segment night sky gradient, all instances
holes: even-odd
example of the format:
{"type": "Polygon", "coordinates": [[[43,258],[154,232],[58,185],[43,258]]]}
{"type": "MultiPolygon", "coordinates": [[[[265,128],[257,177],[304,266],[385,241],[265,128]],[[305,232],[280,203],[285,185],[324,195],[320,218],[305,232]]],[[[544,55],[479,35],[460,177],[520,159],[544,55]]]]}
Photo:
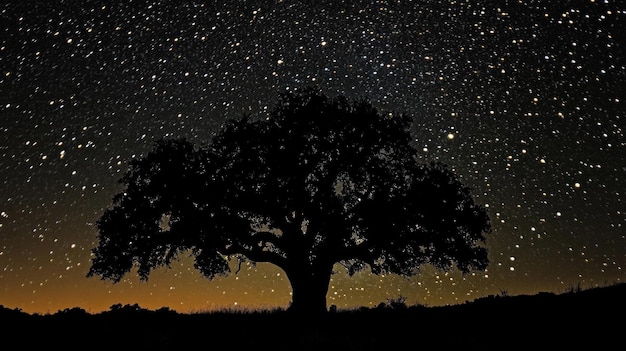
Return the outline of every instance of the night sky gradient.
{"type": "Polygon", "coordinates": [[[613,0],[557,1],[548,0],[410,1],[227,1],[37,1],[21,0],[0,3],[0,305],[33,313],[50,313],[77,306],[95,314],[119,302],[154,309],[166,306],[181,312],[203,311],[227,307],[248,308],[286,307],[290,300],[290,286],[282,271],[271,265],[245,266],[238,274],[208,282],[185,255],[169,269],[159,269],[144,283],[133,273],[117,284],[86,277],[97,238],[94,224],[123,186],[117,182],[132,160],[148,153],[156,139],[184,137],[198,144],[207,142],[225,120],[247,113],[258,115],[271,109],[279,93],[313,86],[330,96],[342,94],[352,99],[367,98],[383,113],[407,113],[415,118],[415,138],[422,162],[441,161],[451,166],[474,193],[477,202],[487,206],[494,230],[487,238],[490,262],[489,270],[465,276],[424,267],[420,275],[410,278],[360,273],[350,278],[338,267],[328,292],[328,303],[343,308],[371,306],[403,296],[408,304],[439,305],[461,303],[492,294],[532,294],[609,285],[626,280],[626,2],[613,0]]]}

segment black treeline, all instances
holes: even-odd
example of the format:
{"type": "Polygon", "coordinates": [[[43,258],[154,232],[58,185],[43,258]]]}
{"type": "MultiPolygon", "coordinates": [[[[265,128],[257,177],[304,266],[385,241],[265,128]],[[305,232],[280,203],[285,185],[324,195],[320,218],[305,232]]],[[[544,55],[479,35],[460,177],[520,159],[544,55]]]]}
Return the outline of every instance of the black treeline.
{"type": "Polygon", "coordinates": [[[1,332],[3,344],[24,349],[59,347],[66,350],[148,349],[180,349],[200,346],[207,349],[339,350],[456,349],[462,350],[513,349],[525,350],[555,348],[562,349],[606,349],[624,346],[623,331],[623,318],[626,311],[626,282],[606,287],[572,291],[561,294],[545,293],[529,296],[490,296],[459,305],[440,307],[408,306],[396,303],[382,304],[375,308],[363,308],[356,310],[341,310],[312,318],[303,318],[285,311],[215,312],[184,314],[165,308],[154,311],[144,309],[136,305],[115,305],[108,311],[97,314],[90,314],[79,308],[68,309],[49,315],[27,314],[18,309],[0,308],[0,320],[4,321],[1,332]]]}

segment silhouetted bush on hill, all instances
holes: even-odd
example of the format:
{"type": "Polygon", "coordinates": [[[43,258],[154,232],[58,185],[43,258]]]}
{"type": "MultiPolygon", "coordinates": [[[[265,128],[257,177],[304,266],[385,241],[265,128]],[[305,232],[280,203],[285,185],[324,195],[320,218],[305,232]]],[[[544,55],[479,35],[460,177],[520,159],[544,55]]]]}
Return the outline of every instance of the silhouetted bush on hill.
{"type": "Polygon", "coordinates": [[[395,300],[377,307],[335,311],[324,316],[307,317],[282,310],[241,312],[223,311],[188,314],[178,313],[166,307],[153,311],[142,308],[138,305],[113,305],[109,311],[91,315],[80,308],[66,309],[50,315],[27,314],[18,309],[10,309],[0,306],[0,317],[4,326],[0,334],[5,344],[15,345],[23,349],[50,347],[62,347],[66,349],[113,349],[126,348],[157,349],[194,347],[201,346],[211,349],[230,348],[269,348],[275,350],[380,350],[441,348],[484,349],[541,349],[551,347],[579,349],[583,347],[593,349],[624,345],[622,320],[626,311],[626,283],[560,294],[542,293],[535,295],[505,296],[489,296],[459,305],[441,307],[407,306],[395,300]]]}

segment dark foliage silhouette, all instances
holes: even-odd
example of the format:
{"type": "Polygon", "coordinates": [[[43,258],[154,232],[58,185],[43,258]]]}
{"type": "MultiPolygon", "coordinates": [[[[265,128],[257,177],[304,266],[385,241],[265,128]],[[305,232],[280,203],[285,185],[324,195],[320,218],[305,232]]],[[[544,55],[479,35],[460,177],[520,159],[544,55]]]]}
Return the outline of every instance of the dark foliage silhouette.
{"type": "Polygon", "coordinates": [[[112,305],[110,311],[89,314],[75,308],[44,315],[28,314],[18,309],[11,309],[0,306],[0,318],[4,323],[1,335],[5,345],[19,345],[19,349],[46,349],[83,350],[88,347],[104,350],[111,349],[178,349],[197,348],[200,342],[210,344],[212,349],[335,350],[402,350],[413,343],[421,349],[504,350],[569,349],[611,350],[623,344],[623,317],[626,310],[626,283],[580,291],[578,290],[557,295],[553,293],[540,293],[536,295],[491,296],[457,305],[435,307],[405,306],[400,299],[372,308],[341,310],[321,316],[314,323],[282,310],[238,313],[219,311],[185,314],[172,311],[166,308],[153,311],[134,305],[112,305]]]}
{"type": "Polygon", "coordinates": [[[114,206],[105,211],[97,223],[99,239],[88,275],[118,281],[135,267],[141,279],[147,279],[152,269],[169,264],[182,252],[191,252],[197,268],[209,279],[230,273],[229,260],[272,263],[284,270],[292,288],[291,311],[312,313],[326,311],[326,296],[334,265],[340,263],[351,274],[367,268],[374,274],[388,273],[409,276],[417,273],[422,264],[431,264],[445,271],[456,267],[463,272],[486,269],[488,261],[484,235],[491,230],[486,209],[474,202],[469,190],[444,164],[419,164],[412,141],[410,117],[381,114],[366,101],[350,101],[343,97],[330,98],[313,90],[283,94],[266,119],[247,116],[229,122],[205,145],[197,146],[185,140],[159,140],[149,155],[131,162],[130,171],[120,180],[126,189],[114,197],[114,206]]]}

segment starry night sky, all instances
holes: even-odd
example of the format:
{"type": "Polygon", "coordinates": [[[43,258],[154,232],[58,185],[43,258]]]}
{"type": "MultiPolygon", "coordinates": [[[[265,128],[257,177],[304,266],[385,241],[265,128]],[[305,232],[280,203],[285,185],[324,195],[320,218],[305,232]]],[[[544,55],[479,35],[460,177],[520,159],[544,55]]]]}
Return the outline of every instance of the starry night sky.
{"type": "Polygon", "coordinates": [[[339,267],[329,289],[328,303],[343,307],[370,306],[403,296],[408,304],[436,305],[461,303],[492,294],[532,294],[608,285],[626,280],[626,3],[614,0],[556,1],[543,0],[415,1],[230,1],[219,4],[201,1],[20,1],[0,3],[0,305],[33,313],[50,313],[77,306],[95,314],[119,302],[154,309],[166,306],[183,313],[227,307],[258,308],[288,306],[291,286],[280,269],[265,264],[244,267],[238,274],[208,282],[184,255],[170,270],[159,269],[144,283],[133,274],[117,284],[86,277],[92,248],[97,245],[94,223],[111,202],[112,196],[123,189],[117,181],[127,169],[128,161],[146,154],[160,137],[184,137],[199,144],[208,141],[226,119],[240,117],[243,113],[262,114],[271,109],[279,93],[313,86],[330,96],[341,94],[353,99],[367,98],[383,113],[407,113],[415,118],[415,140],[422,160],[447,162],[471,188],[478,202],[487,206],[494,230],[488,236],[489,270],[466,276],[424,268],[421,275],[409,279],[360,273],[350,278],[339,267]]]}

